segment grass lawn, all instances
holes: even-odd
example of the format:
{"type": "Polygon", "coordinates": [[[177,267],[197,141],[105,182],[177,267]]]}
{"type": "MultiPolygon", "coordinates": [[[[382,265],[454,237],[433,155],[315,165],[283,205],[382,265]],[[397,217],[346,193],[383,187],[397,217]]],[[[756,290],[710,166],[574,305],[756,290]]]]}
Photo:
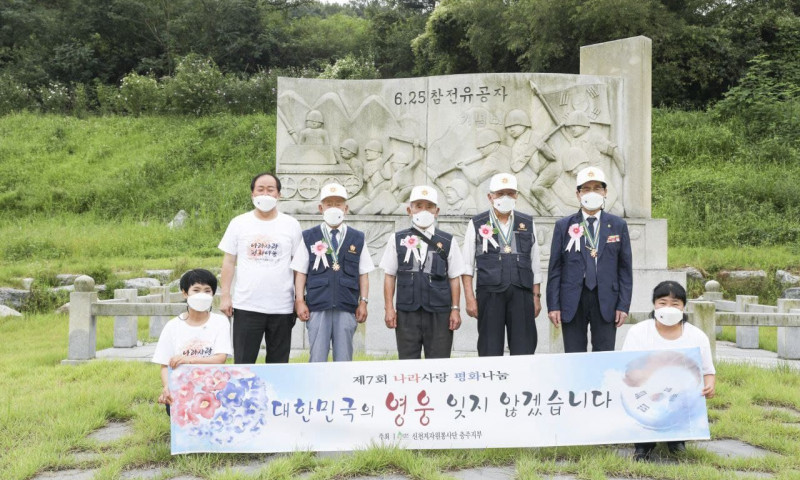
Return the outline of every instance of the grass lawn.
{"type": "MultiPolygon", "coordinates": [[[[225,468],[263,456],[198,454],[172,457],[169,452],[169,424],[162,408],[154,402],[159,390],[158,367],[150,364],[96,361],[77,367],[60,366],[67,349],[67,317],[53,315],[30,315],[23,318],[0,318],[0,392],[0,480],[25,480],[42,471],[76,468],[98,468],[96,479],[115,479],[125,470],[150,466],[163,467],[167,478],[179,474],[193,475],[211,480],[282,479],[309,472],[312,479],[345,478],[361,475],[400,474],[419,479],[448,479],[454,470],[479,466],[512,465],[520,479],[539,479],[546,475],[571,474],[583,479],[601,479],[612,477],[667,479],[736,479],[734,472],[768,472],[783,480],[800,479],[800,375],[787,369],[764,370],[740,365],[718,364],[717,397],[709,401],[712,438],[734,438],[770,450],[773,454],[761,459],[726,459],[691,446],[683,460],[677,464],[635,463],[616,454],[617,446],[567,447],[559,448],[416,451],[372,449],[338,457],[318,457],[308,451],[276,457],[259,473],[248,476],[225,468]],[[88,434],[111,421],[128,420],[135,430],[132,436],[111,444],[101,444],[87,438],[88,434]],[[73,456],[78,452],[99,452],[98,460],[80,461],[73,456]],[[792,410],[766,409],[778,405],[792,410]]],[[[98,348],[107,348],[112,342],[112,321],[101,318],[98,330],[98,348]]]]}

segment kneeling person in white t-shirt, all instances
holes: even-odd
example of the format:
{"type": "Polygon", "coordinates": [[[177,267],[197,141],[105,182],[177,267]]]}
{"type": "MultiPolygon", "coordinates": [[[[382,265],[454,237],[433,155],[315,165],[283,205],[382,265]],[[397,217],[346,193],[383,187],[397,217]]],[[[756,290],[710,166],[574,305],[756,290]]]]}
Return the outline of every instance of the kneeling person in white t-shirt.
{"type": "Polygon", "coordinates": [[[173,400],[168,383],[168,368],[174,368],[184,364],[222,364],[226,362],[227,357],[233,353],[231,342],[229,322],[225,316],[210,311],[218,280],[210,271],[202,269],[195,269],[187,272],[180,278],[180,288],[187,302],[187,312],[169,321],[161,332],[152,362],[161,365],[162,391],[157,402],[165,404],[168,415],[173,400]]]}
{"type": "MultiPolygon", "coordinates": [[[[687,300],[686,290],[675,281],[665,281],[658,284],[653,291],[653,308],[652,319],[641,322],[632,326],[627,334],[622,350],[654,350],[699,347],[702,361],[703,388],[702,395],[709,399],[715,395],[715,373],[709,339],[703,331],[687,322],[687,317],[684,311],[687,300]]],[[[635,446],[634,459],[638,461],[647,460],[655,447],[655,443],[637,443],[635,446]]],[[[666,442],[671,453],[680,453],[685,451],[685,442],[681,441],[666,442]]]]}

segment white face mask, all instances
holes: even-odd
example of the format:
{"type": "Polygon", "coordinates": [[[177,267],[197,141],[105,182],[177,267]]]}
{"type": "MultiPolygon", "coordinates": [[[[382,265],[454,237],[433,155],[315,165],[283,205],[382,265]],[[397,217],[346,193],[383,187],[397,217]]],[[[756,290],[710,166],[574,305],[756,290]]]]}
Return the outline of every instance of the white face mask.
{"type": "Polygon", "coordinates": [[[412,215],[412,221],[414,225],[422,229],[426,229],[434,223],[435,219],[435,215],[427,210],[423,210],[412,215]]]}
{"type": "Polygon", "coordinates": [[[671,326],[675,325],[680,322],[683,318],[684,314],[680,309],[673,307],[662,307],[654,311],[654,318],[660,323],[666,326],[671,326]]]}
{"type": "Polygon", "coordinates": [[[506,195],[493,200],[493,205],[495,209],[501,213],[506,214],[510,212],[514,209],[515,205],[515,199],[511,197],[506,195]]]}
{"type": "Polygon", "coordinates": [[[342,209],[334,207],[326,209],[323,213],[323,218],[326,224],[331,227],[335,227],[339,226],[343,222],[345,213],[342,209]]]}
{"type": "Polygon", "coordinates": [[[210,311],[213,300],[213,296],[209,294],[205,293],[197,293],[187,297],[187,303],[191,309],[199,312],[210,311]]]}
{"type": "Polygon", "coordinates": [[[253,205],[260,211],[266,213],[272,210],[276,207],[278,200],[274,197],[267,195],[260,195],[252,198],[253,205]]]}
{"type": "Polygon", "coordinates": [[[588,210],[592,211],[602,209],[604,205],[605,197],[598,193],[594,192],[591,192],[586,194],[581,197],[581,205],[588,210]]]}

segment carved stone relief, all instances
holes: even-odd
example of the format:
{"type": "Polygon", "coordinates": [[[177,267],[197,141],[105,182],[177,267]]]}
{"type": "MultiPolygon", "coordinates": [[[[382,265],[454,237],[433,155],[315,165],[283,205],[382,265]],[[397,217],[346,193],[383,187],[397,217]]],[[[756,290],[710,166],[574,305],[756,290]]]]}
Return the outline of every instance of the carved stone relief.
{"type": "Polygon", "coordinates": [[[575,187],[576,172],[588,165],[600,167],[607,173],[609,188],[606,210],[624,215],[623,185],[626,159],[621,149],[620,80],[612,77],[539,74],[479,74],[394,80],[346,81],[280,78],[279,82],[278,111],[277,172],[284,184],[282,210],[288,213],[316,213],[320,186],[334,180],[347,187],[351,213],[372,215],[403,214],[413,185],[432,184],[438,189],[442,215],[470,215],[488,208],[488,181],[497,172],[513,172],[519,183],[518,209],[539,216],[561,216],[578,209],[575,187]]]}

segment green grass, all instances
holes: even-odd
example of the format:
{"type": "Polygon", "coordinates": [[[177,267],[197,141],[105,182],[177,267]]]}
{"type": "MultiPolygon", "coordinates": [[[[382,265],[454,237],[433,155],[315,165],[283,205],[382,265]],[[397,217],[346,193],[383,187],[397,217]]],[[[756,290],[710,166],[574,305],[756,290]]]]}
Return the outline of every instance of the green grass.
{"type": "MultiPolygon", "coordinates": [[[[759,348],[767,351],[777,352],[777,327],[759,327],[759,348]]],[[[730,326],[726,326],[722,328],[722,332],[717,337],[717,339],[736,343],[736,327],[730,326]]]]}
{"type": "MultiPolygon", "coordinates": [[[[570,474],[582,479],[603,479],[610,477],[717,480],[734,478],[734,471],[771,472],[780,480],[797,479],[800,471],[800,428],[784,425],[800,423],[800,374],[787,368],[765,370],[749,366],[721,363],[718,367],[717,396],[709,402],[712,438],[734,438],[770,450],[773,454],[761,459],[726,459],[689,445],[687,456],[677,464],[636,463],[615,453],[618,446],[562,447],[558,448],[415,451],[376,448],[336,457],[322,457],[306,452],[275,456],[258,474],[248,475],[233,472],[230,466],[266,457],[262,455],[187,455],[172,457],[169,453],[169,424],[161,406],[154,402],[161,386],[156,365],[98,360],[74,368],[58,364],[66,355],[67,317],[52,315],[31,315],[20,319],[0,318],[0,414],[0,479],[25,480],[40,472],[76,468],[98,468],[96,479],[115,479],[124,470],[155,466],[165,469],[165,478],[181,474],[212,480],[289,479],[307,472],[311,479],[341,479],[355,476],[399,474],[416,479],[449,479],[455,470],[484,466],[513,466],[519,479],[538,479],[557,474],[570,474]],[[131,437],[109,444],[101,444],[86,438],[88,434],[111,421],[129,421],[135,431],[131,437]],[[98,460],[78,462],[72,454],[78,452],[99,453],[98,460]],[[768,410],[769,406],[783,407],[790,410],[768,410]]],[[[112,322],[107,318],[99,320],[97,348],[106,348],[112,343],[112,322]]],[[[146,335],[146,319],[140,319],[140,336],[146,335]]]]}

